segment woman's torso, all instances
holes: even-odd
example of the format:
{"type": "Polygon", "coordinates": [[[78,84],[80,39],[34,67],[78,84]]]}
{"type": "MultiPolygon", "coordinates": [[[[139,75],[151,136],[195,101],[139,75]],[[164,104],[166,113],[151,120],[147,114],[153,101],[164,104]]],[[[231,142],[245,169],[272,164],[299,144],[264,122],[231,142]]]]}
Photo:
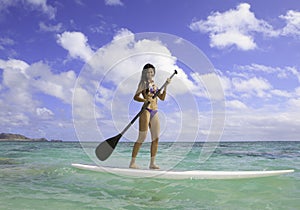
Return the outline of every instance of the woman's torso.
{"type": "Polygon", "coordinates": [[[152,82],[147,85],[149,86],[145,88],[142,92],[143,97],[148,101],[150,101],[150,103],[148,107],[149,109],[156,110],[158,109],[157,101],[157,97],[153,99],[152,97],[155,95],[158,90],[158,89],[154,82],[152,82]]]}

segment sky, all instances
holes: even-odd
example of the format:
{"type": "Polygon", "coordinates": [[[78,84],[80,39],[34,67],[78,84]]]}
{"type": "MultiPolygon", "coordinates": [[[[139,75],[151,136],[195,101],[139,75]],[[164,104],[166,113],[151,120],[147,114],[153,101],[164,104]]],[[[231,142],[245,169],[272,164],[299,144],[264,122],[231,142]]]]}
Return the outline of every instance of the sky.
{"type": "MultiPolygon", "coordinates": [[[[121,131],[140,109],[141,104],[132,100],[138,84],[143,65],[149,62],[155,65],[157,71],[155,81],[159,87],[177,68],[178,72],[169,86],[167,100],[159,103],[159,111],[161,122],[162,141],[204,141],[208,140],[221,141],[298,141],[300,134],[300,5],[297,1],[291,0],[284,1],[274,0],[229,1],[203,0],[173,1],[131,0],[76,0],[72,1],[38,0],[0,0],[0,132],[11,133],[20,133],[33,138],[61,139],[67,141],[100,141],[116,134],[121,131]]],[[[138,127],[136,123],[124,137],[124,141],[135,141],[138,127]]]]}

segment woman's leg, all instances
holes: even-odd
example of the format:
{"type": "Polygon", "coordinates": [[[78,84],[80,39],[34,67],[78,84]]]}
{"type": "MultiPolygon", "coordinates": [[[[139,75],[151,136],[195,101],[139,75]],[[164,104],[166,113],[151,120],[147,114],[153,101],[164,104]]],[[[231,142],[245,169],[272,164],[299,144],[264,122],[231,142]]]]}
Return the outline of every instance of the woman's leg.
{"type": "Polygon", "coordinates": [[[146,109],[141,115],[139,119],[139,133],[138,138],[134,145],[132,152],[132,158],[129,167],[132,168],[138,168],[138,167],[135,162],[136,161],[136,157],[143,142],[145,141],[147,134],[148,127],[150,119],[150,114],[146,109]]]}
{"type": "Polygon", "coordinates": [[[158,114],[157,112],[152,118],[150,122],[150,129],[152,142],[151,143],[151,159],[149,168],[152,169],[159,169],[159,165],[158,167],[155,163],[155,160],[158,148],[158,144],[160,131],[160,124],[158,114]]]}

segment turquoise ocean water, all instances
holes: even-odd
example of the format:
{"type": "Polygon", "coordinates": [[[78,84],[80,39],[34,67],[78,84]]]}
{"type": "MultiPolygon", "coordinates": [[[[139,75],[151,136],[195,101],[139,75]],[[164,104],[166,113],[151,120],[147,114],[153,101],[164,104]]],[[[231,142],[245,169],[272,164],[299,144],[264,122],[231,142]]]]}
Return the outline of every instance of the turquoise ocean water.
{"type": "MultiPolygon", "coordinates": [[[[291,174],[265,178],[230,180],[167,180],[151,178],[140,179],[80,170],[71,167],[71,163],[95,164],[93,160],[88,156],[80,143],[65,142],[61,143],[0,142],[0,210],[13,209],[95,209],[284,209],[300,209],[300,142],[246,142],[220,143],[209,158],[202,163],[199,159],[199,154],[203,146],[202,142],[194,144],[183,157],[180,151],[187,147],[187,143],[160,143],[158,158],[161,168],[165,168],[162,164],[169,160],[174,162],[173,169],[186,170],[259,170],[292,169],[296,171],[291,174]]],[[[124,143],[120,142],[116,152],[111,158],[119,162],[118,157],[128,164],[133,143],[124,143]]],[[[149,157],[149,143],[145,143],[139,155],[141,159],[149,157]]],[[[89,149],[93,150],[94,144],[91,144],[89,149]]]]}

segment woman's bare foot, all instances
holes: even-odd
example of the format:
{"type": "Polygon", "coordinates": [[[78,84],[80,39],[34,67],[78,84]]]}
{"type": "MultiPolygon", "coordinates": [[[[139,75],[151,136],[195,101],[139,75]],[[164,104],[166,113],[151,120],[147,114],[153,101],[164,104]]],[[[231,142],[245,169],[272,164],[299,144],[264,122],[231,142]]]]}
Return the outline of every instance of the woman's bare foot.
{"type": "Polygon", "coordinates": [[[160,167],[154,164],[152,164],[148,167],[151,169],[160,169],[160,167]]]}
{"type": "Polygon", "coordinates": [[[137,165],[134,163],[133,163],[129,165],[129,168],[135,169],[139,169],[138,165],[137,165]]]}
{"type": "Polygon", "coordinates": [[[134,157],[133,156],[130,162],[129,168],[135,169],[139,169],[138,165],[136,165],[136,158],[134,157]]]}

